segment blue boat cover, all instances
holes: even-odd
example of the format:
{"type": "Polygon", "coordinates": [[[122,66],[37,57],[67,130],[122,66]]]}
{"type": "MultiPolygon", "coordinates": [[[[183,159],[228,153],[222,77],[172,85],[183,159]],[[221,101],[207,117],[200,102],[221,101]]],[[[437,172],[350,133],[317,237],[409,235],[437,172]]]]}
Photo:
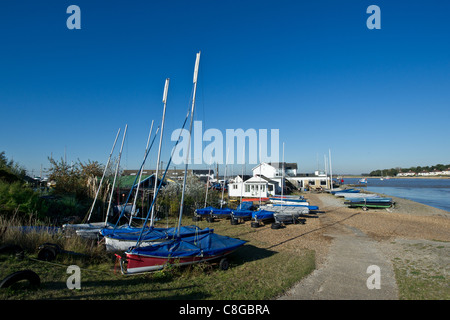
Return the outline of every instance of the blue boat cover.
{"type": "Polygon", "coordinates": [[[208,207],[196,209],[196,214],[201,215],[207,215],[211,214],[213,209],[214,209],[216,208],[209,206],[211,207],[208,207]]]}
{"type": "MultiPolygon", "coordinates": [[[[110,228],[103,228],[100,232],[103,236],[107,236],[114,239],[121,240],[137,241],[138,238],[141,232],[142,228],[126,227],[116,228],[115,230],[110,228]]],[[[163,228],[149,227],[145,228],[141,238],[142,241],[161,240],[174,239],[177,235],[177,227],[167,228],[163,228]]],[[[194,236],[198,234],[213,233],[213,229],[208,228],[202,229],[196,226],[190,225],[192,226],[182,226],[180,229],[180,237],[187,237],[194,236]]]]}
{"type": "Polygon", "coordinates": [[[250,210],[253,205],[253,203],[249,201],[245,201],[245,202],[240,203],[237,208],[237,210],[250,210]]]}
{"type": "Polygon", "coordinates": [[[342,190],[334,190],[330,192],[332,194],[344,192],[356,193],[360,192],[359,190],[351,189],[344,189],[342,190]]]}
{"type": "Polygon", "coordinates": [[[206,208],[196,209],[197,216],[198,215],[230,215],[232,210],[228,208],[223,208],[223,209],[211,207],[204,207],[206,208]]]}
{"type": "Polygon", "coordinates": [[[246,243],[246,241],[213,233],[208,233],[202,235],[175,239],[161,243],[143,247],[133,248],[129,251],[130,253],[150,256],[165,257],[179,257],[201,256],[205,257],[219,255],[229,251],[235,250],[246,243]]]}
{"type": "Polygon", "coordinates": [[[262,220],[274,218],[273,217],[274,212],[265,210],[257,210],[259,211],[254,211],[252,214],[252,218],[258,220],[262,220]]]}
{"type": "Polygon", "coordinates": [[[241,209],[243,210],[236,210],[232,211],[232,216],[237,217],[251,217],[254,211],[250,210],[245,210],[241,209]]]}

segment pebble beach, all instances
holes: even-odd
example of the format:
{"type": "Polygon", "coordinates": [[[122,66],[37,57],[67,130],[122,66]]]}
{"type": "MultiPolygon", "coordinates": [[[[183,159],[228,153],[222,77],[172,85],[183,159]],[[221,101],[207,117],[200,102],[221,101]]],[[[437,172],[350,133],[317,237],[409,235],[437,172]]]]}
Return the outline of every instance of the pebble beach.
{"type": "Polygon", "coordinates": [[[392,270],[390,290],[384,293],[377,292],[378,295],[367,296],[367,289],[362,286],[352,289],[340,287],[348,283],[348,279],[339,281],[334,272],[345,270],[350,265],[355,265],[359,259],[364,259],[360,269],[366,267],[368,257],[361,257],[362,253],[376,251],[378,264],[385,263],[390,266],[383,269],[392,269],[393,262],[406,261],[418,261],[426,266],[445,275],[444,281],[448,283],[450,278],[450,212],[401,198],[393,197],[395,203],[394,207],[387,209],[371,209],[364,211],[359,208],[349,208],[345,205],[343,200],[328,193],[308,193],[304,195],[312,205],[317,205],[320,209],[316,218],[307,219],[307,223],[292,229],[288,235],[280,235],[286,239],[279,239],[279,244],[308,248],[316,251],[316,271],[278,299],[398,299],[398,293],[392,270]],[[342,260],[348,249],[357,243],[360,248],[351,252],[346,261],[336,261],[338,256],[342,260]],[[427,248],[427,253],[423,250],[416,248],[427,248]],[[350,292],[347,296],[341,292],[350,292]],[[338,268],[338,264],[345,265],[338,268]]]}

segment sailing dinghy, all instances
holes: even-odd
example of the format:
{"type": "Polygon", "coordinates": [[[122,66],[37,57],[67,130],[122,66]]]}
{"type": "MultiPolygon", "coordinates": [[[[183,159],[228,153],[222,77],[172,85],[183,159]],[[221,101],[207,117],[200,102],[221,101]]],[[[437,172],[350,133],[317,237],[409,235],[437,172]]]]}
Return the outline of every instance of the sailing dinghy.
{"type": "MultiPolygon", "coordinates": [[[[105,228],[101,230],[101,234],[104,238],[107,251],[122,251],[134,246],[139,240],[142,247],[159,243],[178,237],[188,237],[201,234],[212,233],[213,229],[206,228],[202,229],[196,226],[185,226],[178,228],[160,228],[154,227],[154,208],[157,197],[169,168],[172,160],[173,153],[180,140],[181,134],[172,151],[172,155],[168,162],[164,173],[157,188],[156,187],[158,179],[155,176],[155,185],[154,196],[145,220],[142,227],[132,227],[129,225],[117,226],[118,221],[113,228],[105,228]],[[147,226],[148,219],[151,213],[150,226],[147,226]]],[[[164,118],[166,106],[169,79],[166,80],[163,99],[164,105],[163,118],[161,127],[164,128],[164,118]]],[[[141,171],[151,148],[148,148],[148,142],[146,152],[140,171],[141,171]]],[[[189,114],[188,112],[184,121],[182,128],[183,129],[187,121],[189,114]]],[[[160,135],[160,145],[158,153],[158,164],[162,140],[160,135]]],[[[128,197],[130,197],[132,191],[131,189],[128,197]]],[[[119,218],[118,222],[123,214],[123,211],[119,218]]],[[[161,136],[163,132],[161,129],[161,136]]],[[[135,183],[137,178],[136,175],[135,183]]]]}
{"type": "MultiPolygon", "coordinates": [[[[184,207],[184,199],[186,187],[186,181],[188,165],[188,159],[186,159],[185,166],[183,186],[176,238],[165,242],[143,246],[141,244],[142,238],[145,228],[144,226],[142,230],[135,247],[131,247],[125,252],[126,258],[126,271],[123,267],[125,260],[119,257],[121,268],[123,273],[129,274],[153,271],[161,269],[168,264],[179,265],[185,265],[222,258],[244,245],[247,241],[228,237],[212,233],[207,233],[190,237],[180,237],[182,216],[184,207]]],[[[190,112],[190,124],[189,133],[192,133],[192,125],[194,114],[195,100],[200,52],[197,53],[194,74],[194,88],[193,93],[192,108],[190,112]]],[[[187,155],[189,154],[190,140],[188,140],[188,150],[187,155]]]]}
{"type": "Polygon", "coordinates": [[[176,239],[149,246],[133,248],[126,252],[126,271],[124,268],[124,259],[120,258],[122,273],[127,274],[131,274],[155,271],[162,269],[169,264],[173,265],[182,266],[196,263],[222,259],[226,256],[244,245],[246,241],[217,234],[213,233],[209,233],[201,235],[176,239]]]}

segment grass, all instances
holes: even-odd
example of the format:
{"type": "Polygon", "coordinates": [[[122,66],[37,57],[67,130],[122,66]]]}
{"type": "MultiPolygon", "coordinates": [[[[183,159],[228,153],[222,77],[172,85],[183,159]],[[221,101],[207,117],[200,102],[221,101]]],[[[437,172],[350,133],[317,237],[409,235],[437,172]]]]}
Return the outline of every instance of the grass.
{"type": "Polygon", "coordinates": [[[416,244],[409,247],[409,251],[415,251],[422,254],[416,255],[415,258],[398,258],[393,259],[394,270],[399,291],[399,298],[402,300],[450,300],[450,281],[448,275],[448,265],[444,262],[448,257],[448,252],[445,252],[444,246],[438,245],[430,245],[416,244]],[[417,258],[417,257],[423,256],[423,258],[417,258]]]}
{"type": "MultiPolygon", "coordinates": [[[[271,299],[281,294],[315,269],[315,254],[312,250],[294,251],[287,249],[267,250],[268,245],[257,240],[256,233],[271,226],[254,229],[248,223],[232,226],[228,220],[212,223],[197,222],[200,228],[211,227],[217,233],[247,240],[247,244],[229,256],[230,267],[227,271],[220,270],[217,266],[207,263],[183,267],[170,266],[158,272],[129,276],[121,274],[112,254],[104,251],[103,246],[75,237],[66,238],[60,235],[38,234],[31,235],[3,234],[3,243],[18,244],[27,249],[24,259],[19,259],[14,255],[0,255],[0,279],[18,270],[31,269],[41,277],[41,286],[36,289],[27,289],[22,287],[0,289],[0,300],[21,299],[80,300],[84,299],[93,300],[163,299],[228,300],[252,300],[271,299]],[[51,263],[36,260],[38,245],[44,242],[57,243],[66,250],[84,253],[84,256],[65,254],[58,255],[56,260],[51,263]],[[81,289],[68,289],[66,283],[69,276],[66,269],[70,265],[78,265],[81,269],[81,289]]],[[[186,219],[182,225],[193,224],[186,219]]],[[[6,222],[0,220],[0,226],[6,222]]]]}

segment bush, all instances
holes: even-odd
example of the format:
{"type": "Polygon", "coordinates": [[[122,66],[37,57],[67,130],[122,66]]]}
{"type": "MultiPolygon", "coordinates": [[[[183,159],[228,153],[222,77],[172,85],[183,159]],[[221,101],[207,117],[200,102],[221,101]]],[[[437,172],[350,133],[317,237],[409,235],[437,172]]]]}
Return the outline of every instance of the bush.
{"type": "Polygon", "coordinates": [[[8,183],[0,180],[0,213],[3,215],[9,216],[13,214],[18,214],[24,218],[28,216],[32,213],[41,211],[41,205],[42,203],[39,197],[39,194],[23,184],[22,182],[18,181],[12,183],[8,183]]]}

